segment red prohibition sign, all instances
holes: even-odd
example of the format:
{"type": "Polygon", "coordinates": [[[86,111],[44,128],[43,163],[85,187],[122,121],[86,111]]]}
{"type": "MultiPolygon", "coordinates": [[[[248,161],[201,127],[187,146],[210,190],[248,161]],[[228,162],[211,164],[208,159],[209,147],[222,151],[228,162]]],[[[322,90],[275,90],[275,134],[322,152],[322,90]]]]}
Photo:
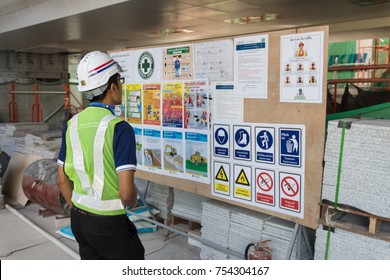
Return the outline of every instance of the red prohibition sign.
{"type": "Polygon", "coordinates": [[[290,197],[296,196],[299,190],[299,186],[297,181],[295,178],[288,176],[281,181],[281,186],[283,193],[290,197]],[[293,193],[288,193],[286,189],[284,188],[286,188],[293,193]],[[289,178],[290,182],[286,180],[288,180],[289,178]],[[296,189],[293,188],[296,187],[296,189]]]}
{"type": "Polygon", "coordinates": [[[273,182],[272,178],[268,173],[262,172],[257,177],[257,184],[261,190],[267,192],[271,190],[273,186],[273,182]]]}

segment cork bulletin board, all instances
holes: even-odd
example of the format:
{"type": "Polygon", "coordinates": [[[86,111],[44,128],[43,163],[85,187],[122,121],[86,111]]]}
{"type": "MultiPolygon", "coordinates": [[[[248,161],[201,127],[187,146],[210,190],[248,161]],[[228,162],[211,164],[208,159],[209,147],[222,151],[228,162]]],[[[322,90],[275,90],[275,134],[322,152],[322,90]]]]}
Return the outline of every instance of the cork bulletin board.
{"type": "MultiPolygon", "coordinates": [[[[219,200],[253,210],[296,222],[305,226],[313,228],[317,228],[320,209],[323,167],[323,161],[325,136],[326,100],[326,85],[328,38],[328,27],[323,25],[318,27],[302,28],[260,33],[267,36],[266,41],[268,52],[267,72],[264,76],[266,92],[262,98],[243,98],[243,109],[241,126],[247,125],[253,134],[260,132],[266,134],[261,128],[257,129],[258,124],[262,127],[273,126],[275,131],[274,140],[276,146],[275,161],[282,167],[267,168],[267,163],[263,164],[257,162],[256,143],[249,146],[248,151],[254,156],[248,165],[252,170],[251,181],[261,184],[256,178],[265,178],[268,174],[261,171],[262,168],[270,170],[275,176],[272,187],[281,189],[274,197],[255,192],[256,186],[248,186],[253,189],[248,191],[251,196],[245,194],[245,188],[239,189],[243,191],[243,197],[237,197],[241,193],[232,189],[227,190],[223,188],[226,167],[221,174],[220,166],[214,170],[216,163],[213,144],[210,139],[209,166],[209,181],[199,180],[191,180],[184,177],[148,171],[147,169],[138,169],[135,175],[139,178],[154,182],[219,200]],[[294,132],[294,125],[302,132],[299,136],[304,144],[301,148],[304,149],[297,160],[278,155],[283,152],[284,135],[291,136],[294,132]],[[293,185],[299,181],[298,186],[305,189],[301,196],[301,200],[297,202],[289,199],[299,191],[293,185]],[[221,179],[221,193],[216,195],[215,178],[221,179]],[[311,45],[310,39],[314,38],[320,33],[322,39],[311,45]],[[296,166],[301,166],[297,175],[288,175],[296,166]],[[265,207],[260,207],[255,204],[257,200],[269,205],[265,207]],[[282,211],[272,211],[275,205],[286,208],[282,211]],[[284,81],[288,75],[295,86],[286,85],[289,81],[284,81]],[[302,76],[307,86],[301,86],[298,81],[302,76]],[[300,55],[303,51],[307,59],[294,57],[300,55]],[[282,68],[294,67],[290,75],[287,70],[282,68]],[[315,55],[314,60],[311,54],[318,53],[319,48],[322,55],[315,55]],[[297,49],[303,44],[308,50],[297,49]],[[301,63],[307,70],[300,72],[301,63]],[[286,53],[291,53],[291,58],[286,58],[286,53]],[[284,170],[283,162],[288,166],[284,170]],[[288,189],[283,190],[283,183],[288,189]],[[289,49],[297,46],[293,51],[289,49]]],[[[234,188],[234,182],[240,178],[246,181],[248,175],[242,174],[244,168],[235,175],[235,179],[228,176],[233,183],[229,188],[234,188]]],[[[235,163],[229,159],[222,159],[222,164],[230,164],[230,173],[234,173],[235,163]]],[[[189,59],[184,52],[173,58],[177,60],[180,56],[182,64],[189,59]]],[[[215,130],[211,127],[208,132],[211,139],[214,137],[215,130]]],[[[115,50],[110,53],[113,57],[124,50],[115,50]]],[[[234,123],[229,124],[230,120],[225,123],[231,126],[231,133],[234,134],[234,123]]],[[[203,42],[234,39],[232,37],[199,42],[203,42]]],[[[172,76],[181,74],[174,70],[172,61],[172,76]]],[[[269,160],[267,155],[262,159],[269,160]]],[[[151,82],[159,83],[158,79],[151,82]]],[[[165,63],[161,60],[155,63],[165,63]]],[[[186,50],[180,46],[179,50],[186,50]]],[[[194,45],[198,42],[189,42],[194,45]]],[[[233,144],[229,147],[234,150],[233,144]]],[[[265,187],[271,187],[269,183],[265,187]]],[[[186,78],[191,76],[190,72],[186,78]]],[[[244,35],[251,36],[256,34],[244,35]]]]}

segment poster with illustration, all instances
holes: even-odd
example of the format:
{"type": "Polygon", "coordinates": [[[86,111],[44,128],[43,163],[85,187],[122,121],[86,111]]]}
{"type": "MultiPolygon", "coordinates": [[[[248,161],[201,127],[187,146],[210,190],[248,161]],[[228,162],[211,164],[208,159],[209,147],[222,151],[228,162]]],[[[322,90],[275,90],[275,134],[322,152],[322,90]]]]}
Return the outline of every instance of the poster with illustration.
{"type": "Polygon", "coordinates": [[[312,32],[310,33],[303,33],[281,36],[280,83],[280,102],[286,102],[315,103],[322,103],[322,82],[323,72],[324,32],[312,32]]]}
{"type": "Polygon", "coordinates": [[[186,45],[184,46],[178,46],[166,48],[163,49],[163,80],[193,80],[193,45],[186,45]]]}
{"type": "Polygon", "coordinates": [[[193,129],[206,130],[209,128],[208,123],[209,119],[208,114],[209,85],[207,80],[198,80],[192,81],[184,82],[184,104],[185,108],[184,117],[184,128],[189,128],[193,129]]]}
{"type": "Polygon", "coordinates": [[[162,123],[164,127],[168,127],[183,128],[183,97],[182,82],[167,82],[163,83],[162,90],[163,95],[162,97],[163,123],[162,123]]]}
{"type": "Polygon", "coordinates": [[[143,131],[143,160],[144,166],[148,168],[150,172],[151,171],[156,171],[156,169],[160,170],[162,166],[161,161],[161,131],[156,129],[148,129],[146,127],[143,131]]]}
{"type": "Polygon", "coordinates": [[[132,123],[133,124],[142,124],[142,85],[140,84],[126,84],[126,96],[127,118],[128,122],[132,123]]]}
{"type": "Polygon", "coordinates": [[[142,100],[143,104],[143,124],[150,125],[156,125],[161,126],[160,114],[161,115],[161,84],[143,84],[143,96],[142,100]]]}
{"type": "Polygon", "coordinates": [[[209,160],[210,162],[209,149],[210,145],[209,144],[208,134],[195,132],[185,132],[185,149],[186,169],[186,173],[191,179],[202,182],[209,183],[209,160]]]}
{"type": "Polygon", "coordinates": [[[167,130],[163,130],[163,162],[164,170],[169,172],[170,174],[183,173],[184,171],[184,161],[183,132],[181,131],[167,130]]]}
{"type": "Polygon", "coordinates": [[[138,168],[142,169],[143,163],[142,148],[143,138],[142,127],[134,125],[132,125],[134,131],[136,144],[136,150],[137,168],[138,168]]]}

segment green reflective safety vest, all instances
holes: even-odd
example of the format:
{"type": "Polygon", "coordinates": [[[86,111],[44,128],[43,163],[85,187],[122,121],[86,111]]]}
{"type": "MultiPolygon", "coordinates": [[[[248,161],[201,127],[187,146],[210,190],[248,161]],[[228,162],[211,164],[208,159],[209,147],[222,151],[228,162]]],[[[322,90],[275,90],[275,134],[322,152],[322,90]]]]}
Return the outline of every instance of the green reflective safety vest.
{"type": "Polygon", "coordinates": [[[74,185],[72,197],[72,201],[76,207],[92,213],[103,215],[117,215],[125,213],[125,209],[120,199],[119,192],[119,182],[115,167],[113,147],[113,140],[115,125],[123,120],[116,117],[107,109],[98,107],[88,107],[82,112],[74,116],[68,123],[68,128],[66,134],[66,157],[64,167],[65,172],[74,185]]]}

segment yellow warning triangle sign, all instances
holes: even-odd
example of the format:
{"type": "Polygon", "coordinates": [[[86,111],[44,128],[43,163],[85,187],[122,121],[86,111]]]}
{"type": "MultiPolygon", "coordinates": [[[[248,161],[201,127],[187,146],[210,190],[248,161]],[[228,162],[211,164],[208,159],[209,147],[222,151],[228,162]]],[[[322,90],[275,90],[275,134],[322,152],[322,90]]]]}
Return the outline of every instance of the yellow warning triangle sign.
{"type": "Polygon", "coordinates": [[[235,182],[236,184],[247,185],[245,186],[250,186],[249,180],[248,179],[245,173],[244,169],[241,169],[241,170],[235,182]]]}
{"type": "Polygon", "coordinates": [[[216,179],[223,181],[228,182],[228,179],[225,171],[223,167],[223,165],[221,165],[217,174],[215,178],[216,179]]]}

